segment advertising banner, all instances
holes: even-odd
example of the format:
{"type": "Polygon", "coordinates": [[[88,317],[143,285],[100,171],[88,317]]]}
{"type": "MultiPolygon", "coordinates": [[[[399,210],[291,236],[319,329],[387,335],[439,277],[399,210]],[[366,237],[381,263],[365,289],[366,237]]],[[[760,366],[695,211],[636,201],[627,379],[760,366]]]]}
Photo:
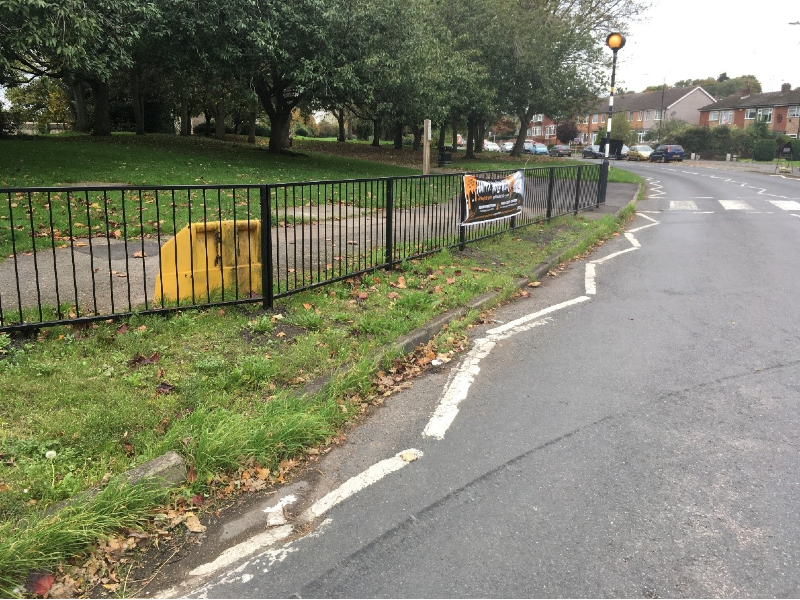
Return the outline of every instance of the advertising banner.
{"type": "Polygon", "coordinates": [[[524,195],[524,175],[522,171],[518,171],[505,178],[496,180],[483,180],[471,175],[465,175],[463,179],[464,197],[466,204],[466,217],[462,222],[462,226],[469,226],[513,217],[521,214],[524,195]]]}

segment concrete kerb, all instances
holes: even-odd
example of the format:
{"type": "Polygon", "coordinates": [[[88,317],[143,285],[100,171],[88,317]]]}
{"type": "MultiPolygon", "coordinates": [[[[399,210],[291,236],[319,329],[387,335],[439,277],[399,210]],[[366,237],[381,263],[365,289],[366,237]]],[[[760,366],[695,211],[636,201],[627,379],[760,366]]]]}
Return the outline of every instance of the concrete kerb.
{"type": "MultiPolygon", "coordinates": [[[[442,329],[444,325],[463,316],[471,309],[482,310],[496,305],[500,299],[500,292],[488,292],[474,298],[463,307],[454,308],[432,319],[424,325],[400,338],[379,354],[379,358],[393,352],[409,353],[418,346],[429,343],[442,329]]],[[[185,482],[187,470],[183,458],[176,452],[170,451],[165,454],[149,461],[124,474],[123,478],[131,485],[145,481],[157,482],[158,485],[177,487],[185,482]]],[[[551,256],[534,268],[531,277],[524,277],[516,280],[513,285],[522,290],[531,282],[541,279],[555,266],[561,263],[565,250],[551,256]]],[[[319,390],[335,376],[336,372],[325,375],[309,383],[301,390],[300,396],[319,390]]],[[[638,187],[631,200],[613,214],[617,219],[627,207],[635,204],[639,189],[638,187]]]]}

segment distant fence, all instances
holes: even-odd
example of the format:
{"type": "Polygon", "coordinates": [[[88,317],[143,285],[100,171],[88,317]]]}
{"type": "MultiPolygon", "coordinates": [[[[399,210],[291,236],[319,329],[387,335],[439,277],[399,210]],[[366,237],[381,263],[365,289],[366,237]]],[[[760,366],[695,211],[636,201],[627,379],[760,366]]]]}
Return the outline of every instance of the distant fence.
{"type": "MultiPolygon", "coordinates": [[[[457,246],[546,219],[600,205],[602,201],[601,164],[524,169],[525,193],[521,215],[502,221],[462,228],[462,174],[454,174],[260,185],[194,186],[91,186],[0,189],[0,331],[32,329],[66,323],[81,323],[134,314],[150,314],[188,308],[259,302],[270,308],[274,299],[457,246]]],[[[483,172],[478,177],[500,179],[511,172],[483,172]]]]}

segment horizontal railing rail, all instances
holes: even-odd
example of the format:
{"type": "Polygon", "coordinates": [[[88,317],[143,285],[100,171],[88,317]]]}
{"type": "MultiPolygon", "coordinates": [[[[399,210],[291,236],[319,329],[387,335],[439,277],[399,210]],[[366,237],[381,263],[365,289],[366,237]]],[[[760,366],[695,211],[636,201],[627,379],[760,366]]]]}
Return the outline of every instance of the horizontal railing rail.
{"type": "MultiPolygon", "coordinates": [[[[0,188],[0,332],[27,329],[197,307],[259,302],[270,308],[276,299],[373,270],[392,267],[400,262],[495,235],[539,221],[597,206],[602,202],[601,165],[524,168],[525,191],[521,213],[510,219],[462,227],[462,174],[454,174],[257,185],[95,186],[0,188]]],[[[473,173],[482,178],[503,178],[514,171],[473,173]]]]}

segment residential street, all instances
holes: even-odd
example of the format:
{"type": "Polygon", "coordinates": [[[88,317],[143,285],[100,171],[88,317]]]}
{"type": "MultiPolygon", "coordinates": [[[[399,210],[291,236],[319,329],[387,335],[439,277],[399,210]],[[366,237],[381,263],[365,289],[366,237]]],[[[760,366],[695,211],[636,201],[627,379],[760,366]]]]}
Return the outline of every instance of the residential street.
{"type": "Polygon", "coordinates": [[[686,164],[618,164],[647,178],[647,194],[628,230],[531,291],[531,297],[493,311],[492,322],[473,329],[470,352],[395,395],[339,449],[325,457],[314,485],[299,485],[252,507],[219,529],[236,551],[166,570],[157,595],[211,597],[795,597],[800,594],[800,460],[796,433],[800,427],[800,254],[800,180],[686,164]],[[266,527],[269,515],[287,513],[289,523],[266,527]]]}

